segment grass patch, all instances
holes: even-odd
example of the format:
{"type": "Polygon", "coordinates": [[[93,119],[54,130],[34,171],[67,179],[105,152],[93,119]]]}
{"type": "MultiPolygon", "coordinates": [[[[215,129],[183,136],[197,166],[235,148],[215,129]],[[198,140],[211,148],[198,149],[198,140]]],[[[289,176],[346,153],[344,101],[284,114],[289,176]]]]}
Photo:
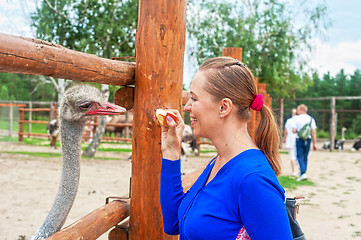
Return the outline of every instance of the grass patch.
{"type": "MultiPolygon", "coordinates": [[[[32,138],[24,137],[23,141],[25,144],[39,146],[50,146],[50,140],[46,139],[38,138],[32,138]]],[[[59,145],[60,147],[60,144],[59,145]]]]}
{"type": "MultiPolygon", "coordinates": [[[[41,152],[31,152],[13,151],[4,151],[1,153],[14,154],[18,154],[31,156],[45,158],[59,158],[63,155],[61,153],[57,153],[41,152]]],[[[120,160],[119,158],[111,157],[96,157],[92,158],[88,157],[81,157],[81,159],[87,159],[104,160],[120,160]]]]}
{"type": "Polygon", "coordinates": [[[132,149],[130,148],[105,148],[99,147],[97,151],[108,152],[117,152],[122,153],[127,152],[125,153],[132,152],[132,149]]]}
{"type": "Polygon", "coordinates": [[[4,136],[0,136],[0,141],[9,142],[17,142],[18,141],[18,137],[4,136]]]}
{"type": "Polygon", "coordinates": [[[95,158],[87,157],[81,157],[81,159],[85,159],[100,160],[120,160],[120,158],[108,157],[93,157],[95,158]]]}
{"type": "Polygon", "coordinates": [[[200,150],[200,153],[217,153],[217,150],[215,149],[213,150],[200,150]]]}
{"type": "Polygon", "coordinates": [[[41,152],[30,152],[14,151],[3,151],[3,153],[14,154],[19,154],[32,156],[44,158],[54,158],[63,156],[60,154],[62,153],[57,153],[41,152]]]}
{"type": "Polygon", "coordinates": [[[279,176],[278,179],[280,183],[283,188],[291,189],[295,189],[299,186],[314,186],[315,184],[311,181],[309,180],[297,181],[297,179],[296,177],[288,176],[279,176]]]}

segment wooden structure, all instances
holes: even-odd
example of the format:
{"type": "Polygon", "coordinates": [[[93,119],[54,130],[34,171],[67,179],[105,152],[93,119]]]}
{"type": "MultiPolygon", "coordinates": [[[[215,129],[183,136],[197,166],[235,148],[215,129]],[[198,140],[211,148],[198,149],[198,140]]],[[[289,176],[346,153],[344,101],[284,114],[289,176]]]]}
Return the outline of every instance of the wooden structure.
{"type": "MultiPolygon", "coordinates": [[[[94,55],[77,52],[45,41],[0,34],[0,72],[8,72],[26,74],[37,74],[74,80],[117,85],[127,85],[135,83],[134,96],[134,124],[138,128],[133,133],[133,150],[132,185],[129,232],[129,239],[172,239],[163,232],[161,212],[159,198],[159,186],[161,158],[160,143],[160,128],[156,123],[154,116],[155,109],[160,107],[181,108],[182,85],[182,76],[185,42],[186,10],[186,0],[181,0],[176,2],[168,0],[140,0],[139,9],[138,28],[136,38],[136,65],[133,63],[117,61],[101,58],[94,55]]],[[[70,227],[74,233],[66,232],[69,228],[60,231],[57,239],[74,234],[89,225],[101,232],[107,230],[126,217],[127,202],[112,203],[123,207],[114,210],[115,217],[111,219],[105,218],[98,222],[94,222],[93,219],[85,218],[79,221],[76,229],[70,227]]],[[[109,203],[101,210],[95,210],[97,215],[112,208],[109,203]]],[[[97,235],[87,236],[87,230],[80,238],[89,239],[94,239],[97,235]]],[[[124,99],[128,102],[132,99],[124,99]]]]}
{"type": "MultiPolygon", "coordinates": [[[[28,120],[24,119],[25,112],[29,112],[29,119],[31,112],[49,112],[54,116],[53,119],[57,119],[57,106],[55,105],[51,108],[24,108],[26,104],[18,104],[15,106],[22,106],[19,109],[19,131],[18,133],[19,137],[19,141],[23,141],[24,136],[27,135],[28,137],[32,136],[43,137],[47,137],[50,135],[43,133],[31,133],[29,130],[27,134],[24,131],[24,123],[28,123],[30,127],[32,123],[48,125],[50,121],[28,120]]],[[[87,131],[85,130],[83,134],[82,138],[85,142],[91,138],[90,131],[93,131],[93,136],[98,125],[96,117],[93,122],[88,121],[85,125],[91,129],[87,131]]],[[[132,138],[110,137],[103,136],[101,139],[111,141],[128,142],[132,142],[132,138]]],[[[107,126],[124,127],[132,128],[132,123],[107,123],[107,126]]],[[[52,137],[51,142],[51,146],[55,146],[56,142],[56,137],[52,137]]],[[[4,105],[5,104],[0,104],[0,107],[4,105]]]]}
{"type": "MultiPolygon", "coordinates": [[[[9,72],[25,74],[37,74],[81,81],[117,85],[131,85],[135,84],[135,88],[123,87],[116,95],[116,104],[130,108],[134,105],[134,124],[132,146],[133,151],[132,162],[131,201],[113,201],[98,209],[71,225],[58,232],[48,239],[95,239],[103,233],[130,215],[129,230],[118,228],[113,229],[109,235],[109,239],[148,239],[152,240],[167,239],[177,239],[177,236],[168,236],[163,231],[162,216],[159,199],[160,191],[161,148],[160,139],[160,128],[155,117],[155,109],[160,108],[173,108],[181,110],[182,98],[182,79],[186,26],[186,1],[154,0],[141,0],[139,6],[139,14],[136,38],[136,64],[127,62],[115,61],[67,49],[58,45],[39,40],[0,34],[0,72],[9,72]]],[[[227,49],[224,54],[241,60],[241,48],[227,49]]],[[[200,170],[185,179],[186,188],[190,187],[200,170]]],[[[255,126],[257,123],[257,115],[251,115],[255,126]]]]}
{"type": "Polygon", "coordinates": [[[7,135],[12,136],[13,127],[12,122],[13,124],[13,107],[17,107],[22,108],[26,106],[25,104],[8,103],[0,103],[0,107],[9,107],[9,134],[7,135]]]}

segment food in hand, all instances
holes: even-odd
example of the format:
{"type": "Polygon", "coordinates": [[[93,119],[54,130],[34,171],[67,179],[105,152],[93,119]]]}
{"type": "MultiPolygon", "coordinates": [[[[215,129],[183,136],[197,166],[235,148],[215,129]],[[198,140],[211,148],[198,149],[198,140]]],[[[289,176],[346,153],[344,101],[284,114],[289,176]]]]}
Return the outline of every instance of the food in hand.
{"type": "Polygon", "coordinates": [[[161,109],[157,109],[156,112],[156,116],[159,122],[162,126],[168,126],[167,123],[166,117],[169,116],[175,121],[177,121],[177,116],[172,112],[168,110],[161,109]]]}

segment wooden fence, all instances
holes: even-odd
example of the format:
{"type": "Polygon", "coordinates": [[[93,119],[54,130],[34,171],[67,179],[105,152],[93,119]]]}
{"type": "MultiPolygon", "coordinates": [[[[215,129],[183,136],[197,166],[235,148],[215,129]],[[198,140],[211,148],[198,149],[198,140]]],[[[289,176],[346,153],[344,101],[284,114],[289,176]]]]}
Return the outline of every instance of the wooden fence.
{"type": "MultiPolygon", "coordinates": [[[[57,107],[55,104],[53,108],[24,108],[26,104],[12,104],[12,106],[16,106],[20,107],[19,110],[19,130],[18,134],[19,136],[19,141],[23,141],[24,135],[29,137],[33,136],[38,137],[49,137],[49,135],[44,133],[38,133],[24,132],[24,124],[28,123],[29,124],[42,124],[46,126],[49,124],[49,121],[33,120],[24,120],[24,113],[27,112],[31,113],[32,112],[51,112],[55,119],[57,118],[57,107]]],[[[97,116],[93,121],[89,121],[84,125],[86,126],[82,138],[84,141],[88,141],[94,134],[98,125],[97,116]]],[[[126,135],[125,138],[119,137],[111,137],[103,136],[101,140],[112,141],[126,142],[130,142],[133,140],[126,135]]],[[[121,127],[126,128],[132,128],[132,123],[107,123],[107,126],[121,127]]],[[[51,142],[52,140],[52,146],[54,146],[54,141],[56,141],[56,137],[53,136],[51,142]]],[[[0,106],[8,106],[5,104],[0,104],[0,106]]]]}
{"type": "MultiPolygon", "coordinates": [[[[118,234],[120,228],[114,228],[109,235],[109,239],[128,239],[132,240],[145,239],[155,240],[164,239],[177,239],[177,236],[166,235],[163,230],[162,216],[159,199],[160,185],[159,187],[161,163],[160,127],[154,115],[154,110],[158,108],[171,108],[181,110],[182,98],[183,61],[184,57],[186,26],[186,1],[156,0],[141,0],[139,4],[138,24],[136,38],[136,63],[117,61],[102,58],[89,54],[77,52],[58,45],[35,39],[30,39],[0,34],[0,72],[7,72],[44,75],[74,80],[123,86],[128,85],[136,85],[132,88],[126,87],[120,89],[116,94],[115,103],[122,106],[134,106],[134,125],[132,143],[132,175],[130,201],[112,201],[68,227],[64,228],[48,239],[95,239],[129,215],[129,231],[125,230],[127,234],[123,235],[118,234]]],[[[241,49],[233,49],[238,52],[233,56],[241,61],[241,49]]],[[[190,175],[191,180],[185,180],[190,186],[198,174],[190,175]]],[[[252,119],[252,127],[257,126],[257,114],[252,119]]]]}

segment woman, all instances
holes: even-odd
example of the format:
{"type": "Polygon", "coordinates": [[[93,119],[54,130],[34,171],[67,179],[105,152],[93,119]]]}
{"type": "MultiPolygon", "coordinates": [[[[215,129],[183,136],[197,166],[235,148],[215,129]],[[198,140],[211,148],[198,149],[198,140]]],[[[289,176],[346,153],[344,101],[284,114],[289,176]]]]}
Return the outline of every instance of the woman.
{"type": "Polygon", "coordinates": [[[185,195],[182,187],[180,167],[180,153],[181,139],[184,123],[179,112],[173,109],[178,118],[177,122],[167,117],[168,127],[162,127],[162,151],[163,157],[161,175],[161,202],[165,232],[174,235],[180,234],[180,239],[233,240],[237,238],[238,233],[245,228],[252,240],[264,239],[291,240],[292,236],[284,202],[285,198],[283,189],[278,182],[276,175],[280,173],[280,168],[278,151],[279,137],[276,123],[271,112],[267,106],[263,105],[262,95],[258,95],[256,85],[251,72],[245,65],[232,58],[226,57],[220,57],[207,60],[200,67],[191,84],[191,98],[184,107],[184,111],[189,112],[192,126],[196,136],[210,139],[216,148],[218,155],[212,159],[190,190],[185,195]],[[261,112],[261,120],[255,135],[254,142],[247,132],[247,122],[250,118],[250,109],[261,112]]]}

